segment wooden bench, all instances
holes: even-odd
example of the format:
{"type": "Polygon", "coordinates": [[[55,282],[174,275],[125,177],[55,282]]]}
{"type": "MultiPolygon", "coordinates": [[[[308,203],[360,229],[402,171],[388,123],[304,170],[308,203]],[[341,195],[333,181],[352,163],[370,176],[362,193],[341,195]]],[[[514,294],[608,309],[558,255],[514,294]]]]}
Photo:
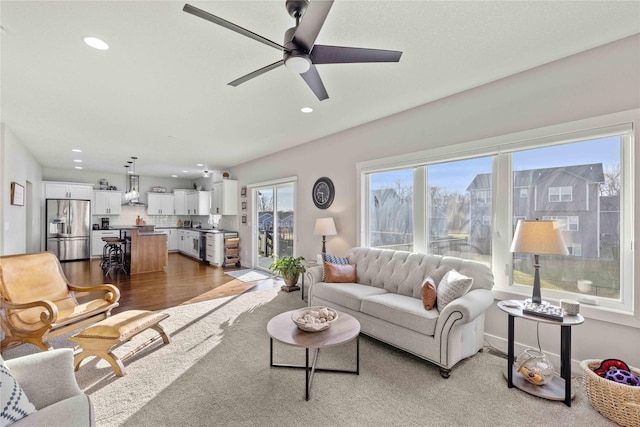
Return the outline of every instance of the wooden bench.
{"type": "Polygon", "coordinates": [[[74,365],[76,372],[79,368],[81,363],[86,357],[95,356],[102,358],[110,364],[117,376],[124,376],[125,372],[123,362],[144,348],[161,338],[166,345],[170,342],[169,338],[159,322],[169,317],[169,314],[143,310],[131,310],[119,313],[99,322],[94,325],[71,337],[70,340],[76,342],[79,347],[74,354],[74,365]],[[130,340],[147,329],[152,329],[160,333],[137,347],[120,359],[111,351],[116,347],[130,340]]]}

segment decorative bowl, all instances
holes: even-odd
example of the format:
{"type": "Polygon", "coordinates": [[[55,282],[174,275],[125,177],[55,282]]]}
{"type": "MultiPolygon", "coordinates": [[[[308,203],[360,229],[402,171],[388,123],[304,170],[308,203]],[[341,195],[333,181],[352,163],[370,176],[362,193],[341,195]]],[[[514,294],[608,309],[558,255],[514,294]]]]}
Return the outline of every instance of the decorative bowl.
{"type": "Polygon", "coordinates": [[[549,383],[552,379],[554,375],[554,370],[553,366],[545,354],[537,350],[528,348],[516,358],[515,364],[519,373],[529,382],[536,385],[544,385],[549,383]]]}
{"type": "Polygon", "coordinates": [[[335,310],[327,307],[317,306],[312,307],[308,307],[297,310],[292,313],[291,317],[293,321],[298,327],[300,329],[307,332],[319,332],[327,329],[337,320],[338,314],[335,310]]]}

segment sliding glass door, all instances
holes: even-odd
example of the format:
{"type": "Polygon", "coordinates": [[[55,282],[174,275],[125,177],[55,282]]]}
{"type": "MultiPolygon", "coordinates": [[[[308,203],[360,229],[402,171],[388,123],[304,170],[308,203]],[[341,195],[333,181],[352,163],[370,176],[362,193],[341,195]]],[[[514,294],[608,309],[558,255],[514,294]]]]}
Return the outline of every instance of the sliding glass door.
{"type": "Polygon", "coordinates": [[[294,256],[294,228],[295,224],[294,207],[294,197],[295,191],[294,183],[285,183],[276,185],[254,188],[256,208],[254,226],[255,243],[256,267],[266,269],[271,263],[274,257],[294,256]]]}

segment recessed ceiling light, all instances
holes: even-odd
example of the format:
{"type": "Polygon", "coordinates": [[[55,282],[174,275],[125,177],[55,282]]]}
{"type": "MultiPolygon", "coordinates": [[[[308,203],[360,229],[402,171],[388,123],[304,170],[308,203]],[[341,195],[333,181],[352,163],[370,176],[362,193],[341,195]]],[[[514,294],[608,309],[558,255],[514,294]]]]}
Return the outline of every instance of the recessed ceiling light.
{"type": "Polygon", "coordinates": [[[83,167],[79,166],[75,166],[75,169],[83,169],[83,167]]]}
{"type": "Polygon", "coordinates": [[[203,167],[205,165],[203,164],[199,163],[195,166],[199,167],[203,167]]]}
{"type": "Polygon", "coordinates": [[[89,46],[96,49],[101,50],[108,50],[109,48],[108,44],[102,40],[94,37],[83,37],[83,41],[89,46]]]}
{"type": "Polygon", "coordinates": [[[80,159],[74,159],[74,162],[78,163],[82,163],[84,161],[80,159]]]}
{"type": "Polygon", "coordinates": [[[179,176],[175,174],[174,174],[172,175],[171,176],[171,177],[176,178],[179,176]]]}
{"type": "Polygon", "coordinates": [[[79,153],[83,151],[80,149],[72,149],[72,152],[76,152],[79,153]]]}
{"type": "Polygon", "coordinates": [[[189,173],[189,171],[185,170],[181,171],[184,173],[189,173]]]}
{"type": "Polygon", "coordinates": [[[304,113],[309,113],[313,112],[313,108],[309,107],[302,107],[300,111],[304,113]]]}

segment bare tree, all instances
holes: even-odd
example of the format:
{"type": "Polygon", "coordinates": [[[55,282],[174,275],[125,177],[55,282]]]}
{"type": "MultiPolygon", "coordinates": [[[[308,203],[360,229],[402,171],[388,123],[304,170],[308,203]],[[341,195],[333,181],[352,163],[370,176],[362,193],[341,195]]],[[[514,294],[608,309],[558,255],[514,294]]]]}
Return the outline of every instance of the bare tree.
{"type": "Polygon", "coordinates": [[[601,186],[601,196],[619,196],[621,191],[621,184],[620,167],[619,162],[615,164],[609,164],[605,166],[604,171],[604,182],[601,186]]]}

